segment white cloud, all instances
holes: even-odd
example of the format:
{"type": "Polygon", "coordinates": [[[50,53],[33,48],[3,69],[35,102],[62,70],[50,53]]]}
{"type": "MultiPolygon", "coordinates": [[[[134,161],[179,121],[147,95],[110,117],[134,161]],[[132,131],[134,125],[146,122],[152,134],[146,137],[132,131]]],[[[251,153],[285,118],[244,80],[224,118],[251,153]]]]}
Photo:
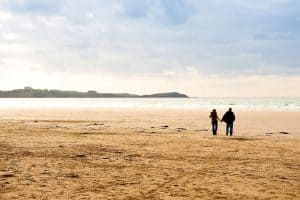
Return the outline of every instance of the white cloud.
{"type": "Polygon", "coordinates": [[[2,11],[1,13],[0,11],[0,21],[7,20],[11,19],[12,18],[12,14],[10,12],[6,11],[2,11]]]}
{"type": "Polygon", "coordinates": [[[95,17],[96,16],[92,13],[87,13],[86,16],[88,19],[94,19],[95,17]]]}
{"type": "Polygon", "coordinates": [[[17,40],[21,38],[21,36],[15,33],[2,33],[2,38],[7,41],[12,41],[17,40]]]}

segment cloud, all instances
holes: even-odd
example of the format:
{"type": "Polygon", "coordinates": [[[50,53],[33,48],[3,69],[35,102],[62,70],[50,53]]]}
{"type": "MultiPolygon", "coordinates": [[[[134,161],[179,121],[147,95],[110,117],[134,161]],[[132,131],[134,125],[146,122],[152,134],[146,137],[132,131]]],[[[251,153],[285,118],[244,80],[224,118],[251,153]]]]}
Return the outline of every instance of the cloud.
{"type": "MultiPolygon", "coordinates": [[[[188,73],[222,76],[234,78],[257,75],[262,76],[300,76],[300,60],[298,54],[300,50],[300,30],[299,21],[300,5],[299,1],[289,0],[261,0],[249,1],[237,0],[224,2],[217,0],[206,1],[190,0],[112,0],[108,1],[90,0],[52,0],[0,0],[0,57],[2,61],[0,69],[13,68],[20,71],[46,73],[60,73],[81,74],[88,77],[94,74],[115,76],[112,80],[147,76],[162,79],[166,78],[175,81],[179,75],[188,73]]],[[[190,75],[186,79],[194,79],[198,78],[190,75]]]]}
{"type": "Polygon", "coordinates": [[[143,1],[139,0],[123,0],[122,2],[121,0],[123,7],[123,11],[122,11],[125,16],[132,18],[142,18],[147,17],[148,13],[153,2],[154,1],[146,0],[143,1]]]}
{"type": "Polygon", "coordinates": [[[135,19],[140,18],[148,18],[160,24],[169,25],[181,25],[186,23],[190,17],[194,15],[196,12],[195,8],[188,2],[184,0],[171,0],[173,1],[165,0],[122,0],[123,9],[122,13],[127,17],[135,19]]]}
{"type": "Polygon", "coordinates": [[[189,3],[187,1],[181,0],[171,0],[173,1],[165,0],[161,0],[160,2],[162,9],[164,12],[164,21],[166,24],[177,25],[183,24],[187,22],[188,19],[196,13],[196,9],[189,3]]]}
{"type": "Polygon", "coordinates": [[[51,14],[58,13],[59,11],[60,0],[42,0],[44,1],[36,0],[6,0],[8,1],[4,1],[4,3],[5,7],[6,7],[13,12],[18,13],[27,13],[31,14],[36,13],[47,14],[51,14]]]}

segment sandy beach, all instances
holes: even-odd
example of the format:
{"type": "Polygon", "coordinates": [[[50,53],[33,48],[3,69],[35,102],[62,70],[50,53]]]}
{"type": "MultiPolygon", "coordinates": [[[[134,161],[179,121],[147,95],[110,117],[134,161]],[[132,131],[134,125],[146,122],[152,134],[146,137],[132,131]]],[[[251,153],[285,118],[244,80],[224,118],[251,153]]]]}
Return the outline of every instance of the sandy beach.
{"type": "MultiPolygon", "coordinates": [[[[119,109],[84,110],[74,109],[39,110],[35,109],[5,109],[0,111],[0,199],[168,199],[172,200],[179,199],[300,199],[300,112],[268,111],[236,111],[237,118],[234,137],[225,137],[225,124],[219,124],[218,136],[212,136],[210,129],[209,110],[199,110],[119,109]]],[[[220,110],[219,115],[223,114],[226,110],[220,110]]]]}

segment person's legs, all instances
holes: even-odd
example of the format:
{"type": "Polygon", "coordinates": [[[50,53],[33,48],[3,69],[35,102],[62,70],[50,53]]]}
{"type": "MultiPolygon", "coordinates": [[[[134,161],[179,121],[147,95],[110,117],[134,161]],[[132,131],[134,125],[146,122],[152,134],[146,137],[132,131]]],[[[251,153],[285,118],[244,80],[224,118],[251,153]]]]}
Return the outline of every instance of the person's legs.
{"type": "Polygon", "coordinates": [[[233,134],[233,124],[234,123],[230,124],[230,136],[234,135],[233,134]]]}
{"type": "Polygon", "coordinates": [[[226,123],[226,136],[228,136],[230,125],[231,124],[226,123]]]}
{"type": "Polygon", "coordinates": [[[212,129],[213,135],[216,135],[217,134],[218,124],[217,122],[212,122],[212,129]]]}

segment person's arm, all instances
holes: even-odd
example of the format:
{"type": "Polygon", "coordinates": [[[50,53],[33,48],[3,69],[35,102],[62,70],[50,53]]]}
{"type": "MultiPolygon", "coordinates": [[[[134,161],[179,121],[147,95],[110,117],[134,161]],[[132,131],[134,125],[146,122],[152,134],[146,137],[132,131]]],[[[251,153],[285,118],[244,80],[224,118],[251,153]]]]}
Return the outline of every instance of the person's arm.
{"type": "Polygon", "coordinates": [[[226,114],[224,114],[221,121],[223,122],[224,120],[225,122],[225,118],[226,114]]]}

